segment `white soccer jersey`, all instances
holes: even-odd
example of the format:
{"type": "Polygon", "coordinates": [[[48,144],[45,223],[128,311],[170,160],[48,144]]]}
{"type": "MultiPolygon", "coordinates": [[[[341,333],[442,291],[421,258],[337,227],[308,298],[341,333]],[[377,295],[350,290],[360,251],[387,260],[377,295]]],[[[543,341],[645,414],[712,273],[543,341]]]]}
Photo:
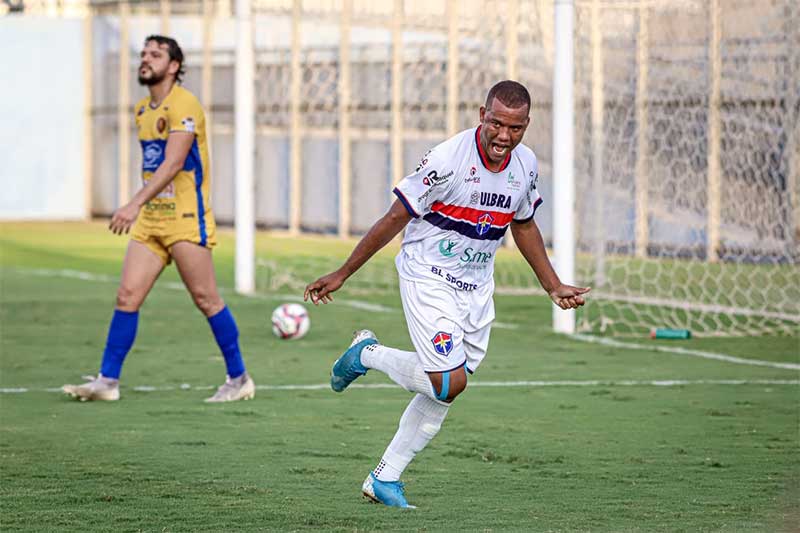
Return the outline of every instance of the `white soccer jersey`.
{"type": "Polygon", "coordinates": [[[479,142],[480,126],[458,134],[429,151],[413,173],[401,180],[394,192],[414,219],[407,227],[401,250],[396,259],[399,276],[412,280],[423,278],[440,280],[459,290],[473,290],[492,282],[495,254],[511,221],[523,222],[531,219],[542,200],[536,189],[538,166],[534,152],[521,143],[508,155],[497,173],[487,169],[487,158],[479,142]]]}

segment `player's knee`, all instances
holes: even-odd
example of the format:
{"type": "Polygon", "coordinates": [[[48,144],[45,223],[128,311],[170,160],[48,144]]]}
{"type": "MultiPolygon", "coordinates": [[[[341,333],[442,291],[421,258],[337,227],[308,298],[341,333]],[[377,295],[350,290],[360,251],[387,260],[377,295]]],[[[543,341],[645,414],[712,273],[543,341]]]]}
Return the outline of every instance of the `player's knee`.
{"type": "Polygon", "coordinates": [[[138,310],[141,305],[143,299],[141,295],[129,287],[122,285],[117,290],[115,305],[117,309],[130,312],[138,310]]]}
{"type": "Polygon", "coordinates": [[[429,373],[429,378],[432,384],[436,398],[442,401],[451,402],[467,388],[467,375],[464,365],[460,368],[446,372],[429,373]]]}
{"type": "Polygon", "coordinates": [[[193,300],[198,309],[206,316],[212,316],[216,314],[224,308],[224,303],[218,293],[204,290],[196,290],[192,292],[193,300]]]}
{"type": "Polygon", "coordinates": [[[466,389],[467,383],[466,372],[462,369],[451,372],[451,378],[450,389],[447,401],[452,401],[466,389]]]}

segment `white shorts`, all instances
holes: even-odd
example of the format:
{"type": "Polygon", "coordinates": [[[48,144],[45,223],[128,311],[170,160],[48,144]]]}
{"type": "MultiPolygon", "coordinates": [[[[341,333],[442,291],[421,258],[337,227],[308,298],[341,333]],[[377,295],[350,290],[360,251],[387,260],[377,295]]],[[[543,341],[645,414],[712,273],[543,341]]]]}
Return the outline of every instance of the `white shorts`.
{"type": "Polygon", "coordinates": [[[433,280],[408,280],[401,277],[399,285],[404,310],[410,336],[424,370],[428,372],[444,372],[458,368],[466,363],[467,371],[471,373],[476,370],[485,356],[489,340],[491,325],[495,317],[494,305],[492,296],[494,288],[492,284],[470,291],[462,291],[433,280]]]}

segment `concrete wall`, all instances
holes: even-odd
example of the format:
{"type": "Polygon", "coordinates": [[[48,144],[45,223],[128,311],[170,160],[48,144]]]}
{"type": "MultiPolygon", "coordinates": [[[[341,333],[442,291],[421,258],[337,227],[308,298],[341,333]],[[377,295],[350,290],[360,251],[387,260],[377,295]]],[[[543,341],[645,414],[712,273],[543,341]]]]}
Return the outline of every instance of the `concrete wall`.
{"type": "Polygon", "coordinates": [[[3,58],[0,64],[0,146],[0,219],[80,219],[87,215],[84,163],[84,80],[82,19],[58,19],[21,16],[0,17],[0,48],[3,58]]]}

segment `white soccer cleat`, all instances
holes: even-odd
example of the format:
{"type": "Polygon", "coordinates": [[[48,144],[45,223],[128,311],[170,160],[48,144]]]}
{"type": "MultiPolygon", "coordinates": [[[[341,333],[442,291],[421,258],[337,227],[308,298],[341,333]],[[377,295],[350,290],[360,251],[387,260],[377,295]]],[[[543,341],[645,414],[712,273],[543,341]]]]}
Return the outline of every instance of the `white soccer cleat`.
{"type": "Polygon", "coordinates": [[[116,401],[120,399],[119,386],[119,380],[105,377],[100,374],[96,377],[92,376],[83,376],[89,381],[80,385],[63,385],[62,390],[68,395],[81,401],[116,401]]]}
{"type": "Polygon", "coordinates": [[[358,330],[353,333],[352,341],[349,347],[351,347],[366,339],[374,339],[377,343],[377,338],[374,332],[370,330],[366,329],[361,329],[363,330],[358,330]]]}
{"type": "Polygon", "coordinates": [[[205,402],[210,403],[228,402],[253,399],[255,395],[255,384],[247,372],[240,376],[232,379],[226,376],[226,381],[220,386],[212,397],[205,399],[205,402]]]}

